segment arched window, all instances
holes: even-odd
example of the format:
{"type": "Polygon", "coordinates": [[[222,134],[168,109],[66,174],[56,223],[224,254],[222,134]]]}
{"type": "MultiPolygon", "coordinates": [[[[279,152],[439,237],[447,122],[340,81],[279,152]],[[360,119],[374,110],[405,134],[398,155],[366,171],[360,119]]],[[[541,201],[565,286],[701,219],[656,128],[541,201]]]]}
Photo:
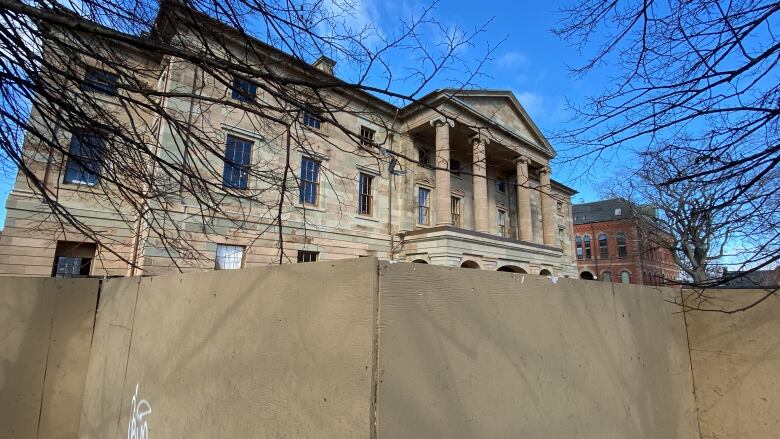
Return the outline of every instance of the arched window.
{"type": "Polygon", "coordinates": [[[608,259],[608,239],[606,234],[602,232],[598,235],[599,257],[601,259],[608,259]]]}
{"type": "Polygon", "coordinates": [[[628,253],[627,250],[627,246],[626,239],[625,235],[621,232],[616,235],[617,244],[618,252],[618,257],[626,257],[628,253]]]}
{"type": "Polygon", "coordinates": [[[591,238],[589,235],[585,235],[584,238],[584,255],[585,259],[591,259],[592,257],[591,238]]]}
{"type": "Polygon", "coordinates": [[[623,271],[620,273],[621,283],[627,284],[630,283],[630,273],[627,271],[623,271]]]}
{"type": "Polygon", "coordinates": [[[577,259],[583,259],[582,241],[581,237],[577,235],[575,238],[575,243],[577,259]]]}
{"type": "Polygon", "coordinates": [[[612,282],[612,273],[609,271],[604,271],[602,274],[602,280],[605,282],[612,282]]]}

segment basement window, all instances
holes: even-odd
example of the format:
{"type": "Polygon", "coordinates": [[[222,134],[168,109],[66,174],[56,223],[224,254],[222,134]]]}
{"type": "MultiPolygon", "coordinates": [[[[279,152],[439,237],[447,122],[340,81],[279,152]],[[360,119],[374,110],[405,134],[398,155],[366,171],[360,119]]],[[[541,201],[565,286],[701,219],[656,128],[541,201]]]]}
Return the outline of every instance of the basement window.
{"type": "Polygon", "coordinates": [[[218,244],[216,252],[215,269],[220,270],[240,269],[243,265],[245,247],[236,245],[218,244]]]}
{"type": "Polygon", "coordinates": [[[319,252],[313,251],[309,251],[299,250],[297,254],[297,262],[300,263],[317,262],[319,252]]]}
{"type": "Polygon", "coordinates": [[[96,245],[92,243],[62,241],[58,241],[55,253],[52,276],[60,278],[85,277],[90,275],[91,265],[96,253],[96,245]]]}

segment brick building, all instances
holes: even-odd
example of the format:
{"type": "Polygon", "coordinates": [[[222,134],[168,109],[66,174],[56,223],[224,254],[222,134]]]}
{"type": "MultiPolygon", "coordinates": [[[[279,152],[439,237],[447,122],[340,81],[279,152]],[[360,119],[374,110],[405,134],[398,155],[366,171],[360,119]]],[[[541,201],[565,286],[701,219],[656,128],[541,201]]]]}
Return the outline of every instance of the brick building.
{"type": "MultiPolygon", "coordinates": [[[[379,161],[372,155],[344,152],[355,150],[356,141],[314,114],[303,113],[295,135],[307,148],[293,150],[289,163],[298,178],[283,214],[286,261],[301,262],[372,256],[386,259],[495,270],[573,276],[577,275],[570,239],[573,230],[570,199],[575,191],[551,179],[550,160],[555,157],[554,149],[509,90],[437,90],[419,99],[422,104],[399,107],[353,87],[335,87],[322,91],[324,98],[355,110],[336,114],[340,124],[362,134],[360,144],[371,145],[377,140],[386,140],[384,148],[419,161],[402,163],[404,172],[393,173],[390,161],[379,161]],[[325,168],[344,178],[329,182],[320,175],[325,168]]],[[[107,201],[106,194],[97,190],[101,166],[85,168],[29,135],[24,144],[25,158],[45,186],[80,223],[100,225],[107,238],[94,243],[72,227],[63,227],[41,200],[40,190],[20,174],[7,201],[7,219],[0,243],[0,275],[61,276],[75,275],[120,276],[275,264],[280,259],[278,235],[271,220],[260,213],[243,218],[240,230],[230,218],[198,218],[198,202],[186,192],[139,215],[107,201]],[[165,218],[174,218],[185,239],[203,256],[192,260],[170,252],[146,223],[165,224],[165,218]]],[[[223,158],[244,150],[240,165],[249,169],[261,162],[285,168],[282,137],[283,128],[257,123],[237,105],[192,106],[186,93],[220,100],[249,98],[260,104],[273,97],[236,76],[231,89],[187,60],[172,56],[154,57],[136,50],[116,54],[125,49],[112,45],[105,57],[128,57],[149,72],[148,85],[170,95],[159,105],[172,109],[170,116],[202,133],[213,133],[213,144],[225,149],[220,155],[179,148],[183,138],[165,121],[139,107],[133,112],[155,130],[156,154],[173,163],[188,163],[188,154],[202,154],[224,187],[241,187],[255,192],[265,190],[264,181],[242,178],[240,173],[227,172],[238,165],[223,158]]],[[[228,49],[255,64],[257,56],[280,61],[272,65],[286,75],[332,81],[335,62],[323,57],[309,65],[258,40],[249,51],[240,43],[228,49]]],[[[132,91],[117,83],[119,76],[97,61],[87,60],[82,83],[71,85],[76,92],[96,94],[109,113],[132,91]]],[[[163,2],[153,34],[158,38],[188,40],[188,26],[217,26],[209,16],[190,20],[174,2],[163,2]]],[[[88,137],[90,145],[109,145],[110,141],[59,131],[50,134],[72,157],[88,137]]],[[[90,146],[93,161],[110,163],[110,157],[98,156],[103,149],[90,146]]],[[[67,50],[47,43],[46,51],[67,50]]],[[[41,109],[32,108],[33,125],[41,109]]],[[[234,201],[227,196],[222,203],[229,206],[234,201]]]]}
{"type": "Polygon", "coordinates": [[[649,239],[645,228],[639,227],[639,219],[635,214],[635,209],[627,201],[619,199],[611,199],[600,201],[573,205],[574,245],[580,279],[596,279],[608,282],[616,282],[651,285],[660,285],[679,278],[679,269],[674,263],[670,251],[652,243],[658,239],[649,239]]]}

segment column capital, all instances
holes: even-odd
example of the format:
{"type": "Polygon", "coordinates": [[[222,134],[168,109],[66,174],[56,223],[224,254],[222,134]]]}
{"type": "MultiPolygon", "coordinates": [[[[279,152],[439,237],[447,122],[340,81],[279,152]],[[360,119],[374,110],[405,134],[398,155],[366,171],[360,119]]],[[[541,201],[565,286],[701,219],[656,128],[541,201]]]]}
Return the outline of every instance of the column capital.
{"type": "Polygon", "coordinates": [[[441,127],[447,125],[451,126],[449,127],[454,127],[454,121],[451,119],[447,117],[443,116],[438,116],[429,122],[432,126],[437,127],[441,127]]]}
{"type": "Polygon", "coordinates": [[[477,134],[471,135],[468,139],[470,144],[480,143],[484,145],[486,145],[490,143],[490,139],[485,136],[478,133],[477,134]]]}
{"type": "Polygon", "coordinates": [[[551,173],[551,169],[548,164],[547,166],[543,166],[539,171],[540,175],[545,174],[549,176],[551,173]]]}
{"type": "Polygon", "coordinates": [[[515,164],[521,163],[522,164],[529,164],[531,160],[527,156],[521,155],[516,158],[515,159],[515,164]]]}

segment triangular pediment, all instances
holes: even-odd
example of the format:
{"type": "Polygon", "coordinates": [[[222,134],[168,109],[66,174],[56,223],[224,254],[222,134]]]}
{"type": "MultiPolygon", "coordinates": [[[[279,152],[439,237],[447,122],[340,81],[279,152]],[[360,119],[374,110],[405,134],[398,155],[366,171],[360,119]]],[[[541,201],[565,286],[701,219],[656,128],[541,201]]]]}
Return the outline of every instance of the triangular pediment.
{"type": "Polygon", "coordinates": [[[506,131],[530,143],[551,155],[555,155],[554,149],[530,117],[511,91],[468,91],[456,93],[454,99],[499,126],[506,131]]]}

